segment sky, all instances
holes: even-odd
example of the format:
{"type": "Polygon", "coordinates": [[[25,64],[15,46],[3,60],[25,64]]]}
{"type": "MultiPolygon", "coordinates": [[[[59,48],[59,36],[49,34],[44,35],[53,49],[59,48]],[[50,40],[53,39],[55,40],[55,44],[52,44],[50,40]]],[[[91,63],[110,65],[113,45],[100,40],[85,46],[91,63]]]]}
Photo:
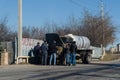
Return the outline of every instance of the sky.
{"type": "MultiPolygon", "coordinates": [[[[74,15],[76,17],[82,17],[83,15],[83,10],[85,9],[89,11],[89,12],[93,14],[97,14],[100,15],[100,0],[22,0],[22,4],[23,4],[22,8],[23,22],[23,26],[40,26],[48,22],[54,22],[58,24],[65,23],[68,19],[69,16],[74,15]]],[[[0,0],[0,19],[4,19],[2,18],[7,17],[8,21],[8,25],[12,28],[10,29],[18,29],[18,0],[0,0]]],[[[120,4],[120,0],[102,0],[104,5],[104,9],[105,13],[108,13],[112,20],[114,25],[115,25],[118,31],[116,34],[117,39],[116,40],[113,44],[120,43],[120,27],[119,29],[120,23],[120,10],[119,12],[120,4]]]]}

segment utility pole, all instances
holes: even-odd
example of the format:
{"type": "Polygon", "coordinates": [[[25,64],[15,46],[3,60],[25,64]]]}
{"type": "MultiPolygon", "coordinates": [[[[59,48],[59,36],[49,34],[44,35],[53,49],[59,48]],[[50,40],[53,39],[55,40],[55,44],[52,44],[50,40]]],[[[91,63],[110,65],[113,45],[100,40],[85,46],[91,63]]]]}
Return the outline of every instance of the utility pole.
{"type": "Polygon", "coordinates": [[[101,18],[102,26],[101,24],[102,30],[102,41],[101,45],[102,51],[103,57],[105,53],[104,47],[105,43],[104,34],[104,7],[103,2],[104,1],[100,0],[100,10],[101,18]]]}
{"type": "Polygon", "coordinates": [[[101,44],[103,47],[104,43],[104,28],[103,30],[104,26],[104,11],[103,2],[104,1],[100,0],[100,8],[101,20],[102,26],[101,24],[102,30],[102,44],[101,44]]]}
{"type": "Polygon", "coordinates": [[[100,0],[101,4],[100,9],[102,21],[104,20],[104,7],[103,2],[104,1],[100,0]]]}
{"type": "Polygon", "coordinates": [[[22,54],[22,0],[18,0],[18,56],[21,56],[22,54]]]}

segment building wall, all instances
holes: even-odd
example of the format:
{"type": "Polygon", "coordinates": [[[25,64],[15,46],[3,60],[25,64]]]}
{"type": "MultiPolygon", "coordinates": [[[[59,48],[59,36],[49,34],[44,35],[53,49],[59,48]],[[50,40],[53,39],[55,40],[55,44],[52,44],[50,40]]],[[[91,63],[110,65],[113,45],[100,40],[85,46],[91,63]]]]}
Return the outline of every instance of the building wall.
{"type": "Polygon", "coordinates": [[[118,44],[117,45],[117,52],[120,52],[120,43],[118,44]]]}
{"type": "Polygon", "coordinates": [[[111,54],[112,53],[118,52],[117,51],[116,47],[111,47],[110,50],[111,54]]]}

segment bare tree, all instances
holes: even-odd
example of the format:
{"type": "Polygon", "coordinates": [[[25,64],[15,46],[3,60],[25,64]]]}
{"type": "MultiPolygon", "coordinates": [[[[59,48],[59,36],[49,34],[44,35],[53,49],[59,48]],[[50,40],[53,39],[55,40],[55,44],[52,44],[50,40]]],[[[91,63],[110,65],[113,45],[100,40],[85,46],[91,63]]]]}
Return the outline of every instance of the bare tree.
{"type": "Polygon", "coordinates": [[[28,26],[24,26],[23,28],[22,26],[22,35],[23,33],[22,37],[25,38],[30,38],[31,34],[31,30],[30,26],[26,27],[28,26]]]}
{"type": "Polygon", "coordinates": [[[82,22],[83,32],[84,30],[83,34],[88,37],[89,37],[89,38],[91,41],[92,45],[97,46],[101,46],[99,45],[103,44],[103,46],[107,46],[108,44],[113,42],[115,38],[114,34],[115,32],[115,28],[112,23],[110,17],[106,15],[103,21],[100,16],[92,15],[88,13],[87,12],[84,16],[83,20],[82,18],[82,22]]]}
{"type": "Polygon", "coordinates": [[[90,39],[91,43],[91,45],[96,46],[100,46],[102,43],[104,47],[105,46],[106,46],[111,43],[115,40],[115,28],[112,22],[111,23],[111,18],[107,15],[106,14],[104,19],[103,21],[99,15],[93,15],[87,12],[85,12],[83,16],[84,16],[84,17],[80,19],[81,18],[77,18],[73,16],[70,16],[69,19],[66,24],[59,25],[54,22],[50,23],[46,23],[41,27],[34,27],[34,26],[30,28],[31,27],[27,28],[24,28],[23,32],[23,36],[26,37],[28,37],[38,39],[43,39],[46,33],[52,33],[50,32],[54,33],[53,32],[57,33],[61,35],[70,34],[74,34],[80,36],[86,36],[90,39]]]}
{"type": "Polygon", "coordinates": [[[11,41],[12,39],[12,42],[15,38],[17,34],[16,31],[12,31],[7,24],[8,20],[7,17],[3,17],[5,18],[1,18],[0,21],[0,41],[11,41]]]}
{"type": "Polygon", "coordinates": [[[107,14],[104,19],[103,21],[99,15],[93,15],[87,12],[86,13],[85,11],[84,16],[81,20],[80,18],[76,18],[73,16],[69,17],[69,19],[67,23],[67,24],[62,25],[61,27],[56,29],[56,32],[60,34],[60,35],[71,34],[69,33],[75,34],[81,36],[86,36],[90,39],[91,43],[91,45],[96,46],[101,46],[101,43],[104,47],[111,43],[115,40],[115,28],[112,22],[111,23],[111,19],[107,14]]]}
{"type": "Polygon", "coordinates": [[[38,27],[32,26],[27,26],[29,27],[25,26],[23,28],[23,38],[27,38],[38,39],[43,39],[44,38],[43,34],[44,36],[44,33],[42,29],[38,27]]]}

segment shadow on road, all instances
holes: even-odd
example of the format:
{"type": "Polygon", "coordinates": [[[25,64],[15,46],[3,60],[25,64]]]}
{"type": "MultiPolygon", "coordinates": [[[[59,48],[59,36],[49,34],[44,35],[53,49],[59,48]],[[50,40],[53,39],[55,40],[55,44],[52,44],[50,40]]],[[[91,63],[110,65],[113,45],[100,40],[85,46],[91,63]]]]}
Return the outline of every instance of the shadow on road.
{"type": "Polygon", "coordinates": [[[120,64],[108,63],[91,63],[91,65],[96,65],[109,67],[120,67],[120,64]]]}
{"type": "MultiPolygon", "coordinates": [[[[80,69],[80,66],[75,66],[75,69],[71,70],[72,69],[62,70],[58,70],[52,71],[42,72],[42,74],[32,75],[34,76],[29,76],[25,78],[20,79],[18,80],[30,79],[39,78],[41,79],[39,80],[52,80],[63,79],[69,77],[70,77],[74,76],[72,77],[77,76],[84,76],[89,77],[89,76],[94,78],[95,77],[107,78],[111,78],[120,79],[120,77],[113,77],[106,75],[105,74],[110,74],[112,74],[108,71],[110,70],[108,69],[112,69],[117,71],[114,73],[118,74],[117,73],[119,74],[120,68],[120,64],[109,64],[105,63],[107,64],[101,63],[91,63],[93,64],[89,64],[92,65],[94,68],[94,64],[95,66],[99,66],[100,67],[89,69],[84,69],[86,70],[80,69]],[[99,73],[100,71],[104,71],[103,70],[109,70],[103,74],[95,74],[94,72],[99,73]],[[66,73],[64,74],[60,74],[58,73],[66,73]],[[89,74],[93,72],[94,74],[89,74]],[[50,76],[53,75],[53,77],[50,76]],[[58,74],[59,74],[59,75],[55,75],[58,74]],[[43,78],[40,77],[45,77],[43,78]]],[[[70,67],[72,68],[71,65],[70,67]]]]}

